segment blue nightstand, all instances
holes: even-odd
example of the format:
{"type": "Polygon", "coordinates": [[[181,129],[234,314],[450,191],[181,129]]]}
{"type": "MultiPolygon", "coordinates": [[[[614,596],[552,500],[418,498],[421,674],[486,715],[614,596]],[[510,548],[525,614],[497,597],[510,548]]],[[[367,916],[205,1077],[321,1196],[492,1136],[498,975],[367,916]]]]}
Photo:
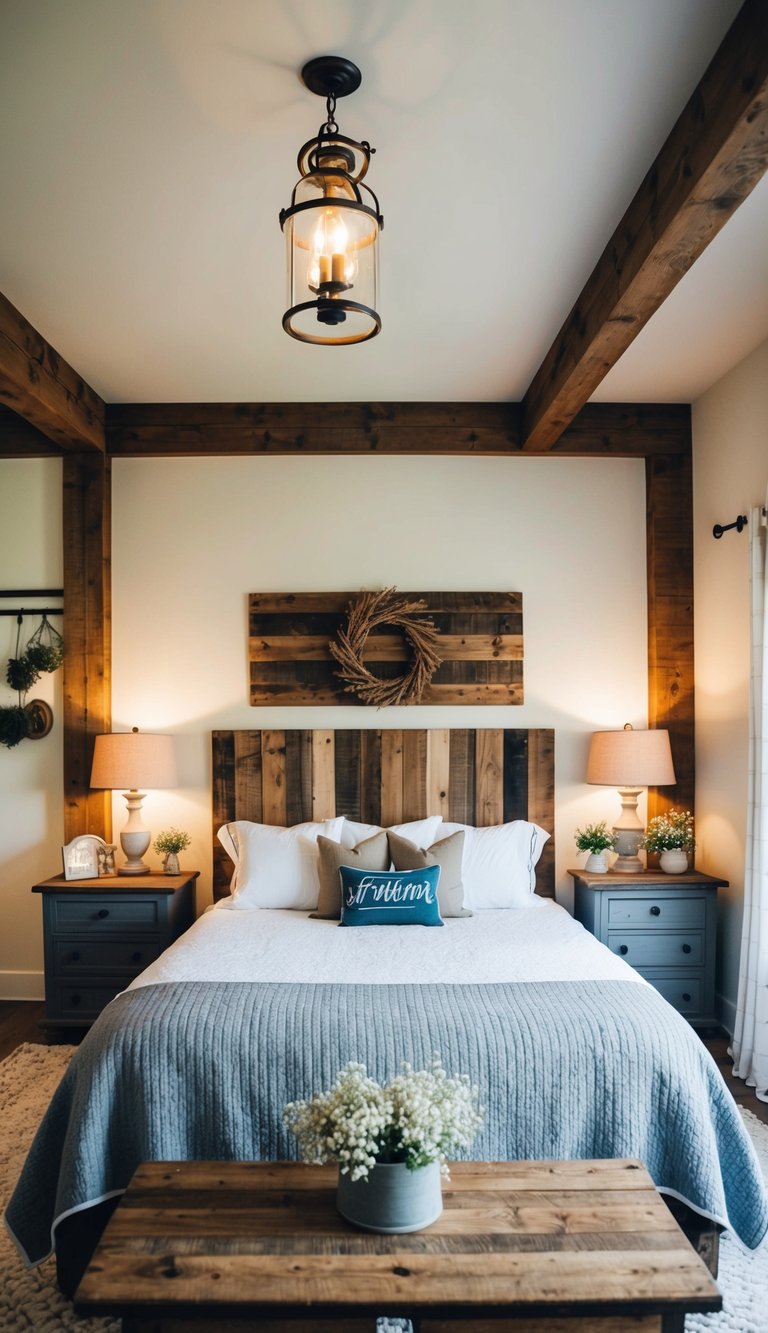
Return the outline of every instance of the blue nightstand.
{"type": "Polygon", "coordinates": [[[195,919],[195,885],[199,871],[174,875],[110,876],[84,881],[66,881],[60,874],[33,886],[33,892],[42,894],[44,940],[46,1013],[40,1025],[45,1028],[89,1027],[108,1002],[191,925],[195,919]]]}
{"type": "Polygon", "coordinates": [[[729,886],[727,881],[693,871],[678,875],[667,875],[661,872],[591,875],[582,870],[569,870],[575,885],[574,916],[613,952],[621,956],[643,976],[694,1026],[715,1025],[715,972],[717,889],[729,886]]]}

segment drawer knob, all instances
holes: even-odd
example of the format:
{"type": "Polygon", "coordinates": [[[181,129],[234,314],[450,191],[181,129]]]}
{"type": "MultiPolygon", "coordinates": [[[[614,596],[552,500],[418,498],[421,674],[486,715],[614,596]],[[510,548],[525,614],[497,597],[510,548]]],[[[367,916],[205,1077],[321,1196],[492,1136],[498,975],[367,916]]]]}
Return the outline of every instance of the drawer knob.
{"type": "Polygon", "coordinates": [[[81,998],[80,994],[73,994],[70,998],[70,1004],[73,1006],[79,1005],[81,998]]]}
{"type": "Polygon", "coordinates": [[[686,954],[690,954],[692,950],[692,946],[688,943],[682,944],[682,951],[686,954]]]}
{"type": "Polygon", "coordinates": [[[71,954],[72,961],[79,961],[80,957],[80,951],[74,950],[71,954]]]}
{"type": "Polygon", "coordinates": [[[661,908],[657,905],[652,905],[650,909],[650,914],[656,917],[660,916],[661,908]]]}
{"type": "Polygon", "coordinates": [[[625,943],[619,946],[619,953],[622,955],[626,955],[628,952],[628,947],[625,943]]]}
{"type": "Polygon", "coordinates": [[[109,915],[109,910],[105,908],[101,908],[96,914],[98,919],[106,919],[109,915]]]}
{"type": "Polygon", "coordinates": [[[131,962],[137,963],[142,960],[142,955],[141,951],[134,951],[131,957],[131,962]]]}
{"type": "Polygon", "coordinates": [[[691,996],[689,993],[685,992],[682,994],[682,998],[684,1002],[690,1002],[691,1000],[691,996]]]}

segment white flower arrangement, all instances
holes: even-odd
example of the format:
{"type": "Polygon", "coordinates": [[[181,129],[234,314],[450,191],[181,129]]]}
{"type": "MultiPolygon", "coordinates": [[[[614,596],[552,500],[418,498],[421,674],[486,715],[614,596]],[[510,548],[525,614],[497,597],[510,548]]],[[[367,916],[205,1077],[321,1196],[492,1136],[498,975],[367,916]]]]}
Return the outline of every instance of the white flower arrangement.
{"type": "Polygon", "coordinates": [[[652,853],[660,853],[665,850],[682,849],[692,853],[695,848],[694,818],[690,811],[679,812],[671,808],[667,813],[652,818],[649,823],[647,832],[640,845],[652,853]]]}
{"type": "Polygon", "coordinates": [[[442,1175],[449,1177],[446,1153],[469,1148],[482,1122],[478,1090],[465,1075],[448,1077],[437,1054],[430,1070],[414,1071],[409,1063],[403,1063],[401,1073],[383,1085],[368,1077],[365,1065],[350,1063],[340,1071],[333,1087],[309,1100],[286,1104],[283,1114],[286,1126],[296,1135],[303,1160],[316,1164],[338,1161],[341,1174],[348,1174],[352,1180],[366,1179],[376,1163],[404,1162],[412,1171],[433,1161],[440,1161],[442,1175]]]}

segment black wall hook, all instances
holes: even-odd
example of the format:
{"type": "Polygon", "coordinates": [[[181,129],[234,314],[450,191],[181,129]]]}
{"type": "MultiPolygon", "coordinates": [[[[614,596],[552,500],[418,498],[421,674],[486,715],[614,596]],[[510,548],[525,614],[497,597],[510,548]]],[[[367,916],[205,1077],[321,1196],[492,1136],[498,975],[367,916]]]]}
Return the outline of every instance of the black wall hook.
{"type": "Polygon", "coordinates": [[[740,534],[749,521],[747,515],[739,515],[735,521],[726,525],[715,524],[713,528],[713,537],[716,539],[722,538],[723,533],[735,528],[740,534]]]}

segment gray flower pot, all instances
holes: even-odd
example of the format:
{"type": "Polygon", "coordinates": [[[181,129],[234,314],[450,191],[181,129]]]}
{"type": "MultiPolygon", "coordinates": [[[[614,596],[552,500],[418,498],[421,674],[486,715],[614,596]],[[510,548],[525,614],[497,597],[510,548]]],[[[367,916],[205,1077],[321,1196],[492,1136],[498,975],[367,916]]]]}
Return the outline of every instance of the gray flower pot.
{"type": "Polygon", "coordinates": [[[353,1181],[345,1174],[339,1174],[337,1193],[337,1209],[344,1218],[359,1228],[382,1233],[400,1233],[416,1231],[431,1225],[442,1213],[440,1164],[436,1161],[412,1171],[403,1163],[378,1163],[371,1169],[368,1179],[353,1181]]]}

